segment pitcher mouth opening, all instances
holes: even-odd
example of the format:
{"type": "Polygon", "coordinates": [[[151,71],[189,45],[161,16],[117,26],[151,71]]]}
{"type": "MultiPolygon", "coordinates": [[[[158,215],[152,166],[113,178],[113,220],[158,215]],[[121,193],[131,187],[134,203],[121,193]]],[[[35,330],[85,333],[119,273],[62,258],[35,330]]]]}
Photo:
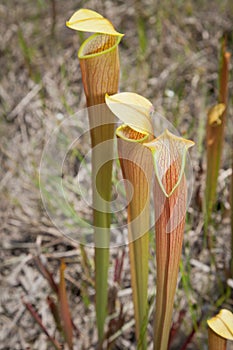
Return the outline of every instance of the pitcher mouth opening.
{"type": "Polygon", "coordinates": [[[127,141],[132,142],[139,142],[141,143],[147,140],[149,136],[149,134],[147,133],[143,133],[135,130],[129,126],[128,126],[124,124],[117,128],[116,133],[117,136],[127,141]]]}
{"type": "Polygon", "coordinates": [[[99,56],[113,50],[117,47],[121,40],[121,37],[107,34],[103,34],[97,33],[92,35],[86,40],[84,42],[81,46],[78,52],[78,58],[80,59],[84,59],[99,56]]]}

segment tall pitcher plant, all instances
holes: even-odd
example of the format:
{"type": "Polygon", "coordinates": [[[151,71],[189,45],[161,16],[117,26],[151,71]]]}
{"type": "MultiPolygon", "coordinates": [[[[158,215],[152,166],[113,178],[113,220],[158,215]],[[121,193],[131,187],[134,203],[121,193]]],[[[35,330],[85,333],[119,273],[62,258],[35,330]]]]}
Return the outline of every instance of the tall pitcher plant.
{"type": "Polygon", "coordinates": [[[136,327],[136,335],[138,343],[138,349],[147,350],[146,334],[148,305],[147,295],[148,283],[149,239],[150,217],[150,199],[152,175],[153,165],[151,153],[142,143],[153,139],[153,130],[150,118],[147,119],[143,128],[137,128],[137,124],[144,114],[148,115],[152,105],[148,100],[134,93],[121,93],[111,96],[106,95],[106,102],[109,107],[124,124],[119,127],[116,131],[119,157],[122,171],[126,186],[126,193],[128,205],[128,230],[129,250],[131,279],[136,327]],[[133,113],[133,118],[131,119],[133,113]]]}
{"type": "Polygon", "coordinates": [[[94,11],[82,9],[73,14],[67,23],[67,26],[75,30],[95,33],[88,38],[81,46],[78,53],[82,76],[82,80],[87,103],[90,129],[92,152],[93,216],[95,251],[95,292],[96,314],[98,332],[99,340],[102,341],[104,336],[104,326],[107,310],[107,282],[108,276],[109,254],[110,224],[110,210],[113,149],[113,142],[115,126],[114,116],[105,104],[105,93],[113,94],[118,91],[120,69],[119,64],[118,45],[123,35],[117,32],[109,21],[94,11]]]}
{"type": "Polygon", "coordinates": [[[136,326],[136,331],[140,349],[146,349],[146,336],[143,328],[146,321],[146,296],[147,280],[148,250],[147,237],[145,233],[148,229],[148,219],[146,215],[144,221],[140,216],[140,212],[137,210],[145,195],[147,195],[147,205],[149,205],[148,190],[150,182],[151,168],[153,163],[155,176],[154,183],[155,231],[156,243],[157,278],[156,289],[156,310],[154,320],[154,350],[167,350],[172,316],[173,307],[181,254],[187,201],[187,188],[185,174],[185,164],[187,151],[195,143],[172,134],[167,130],[160,136],[155,139],[151,119],[152,105],[149,101],[138,95],[130,93],[122,93],[105,98],[108,106],[125,125],[117,129],[118,138],[128,141],[128,145],[118,141],[119,157],[125,152],[121,165],[124,177],[132,183],[135,195],[129,205],[128,213],[129,235],[135,239],[130,244],[131,280],[133,292],[136,326]],[[138,157],[140,160],[140,164],[147,175],[147,186],[141,179],[136,170],[135,161],[138,157]],[[131,221],[135,219],[132,213],[137,215],[137,224],[132,226],[131,221]],[[143,147],[151,151],[151,157],[144,151],[143,147]],[[137,147],[130,145],[129,142],[136,142],[137,147]],[[139,229],[142,236],[138,240],[139,229]],[[144,307],[144,312],[140,313],[144,307]]]}
{"type": "Polygon", "coordinates": [[[168,343],[172,319],[173,307],[181,255],[186,213],[187,199],[187,187],[185,173],[184,174],[186,157],[188,149],[194,145],[193,142],[174,135],[166,130],[163,134],[151,142],[144,145],[151,149],[153,155],[155,171],[154,192],[155,220],[155,229],[156,251],[157,273],[156,304],[156,308],[154,324],[154,350],[167,350],[168,343]]]}

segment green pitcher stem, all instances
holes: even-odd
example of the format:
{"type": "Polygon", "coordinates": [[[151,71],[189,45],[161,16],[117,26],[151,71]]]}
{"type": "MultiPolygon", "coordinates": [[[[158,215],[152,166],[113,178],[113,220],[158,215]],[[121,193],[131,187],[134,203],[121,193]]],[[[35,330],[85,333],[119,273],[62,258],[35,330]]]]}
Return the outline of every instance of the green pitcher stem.
{"type": "Polygon", "coordinates": [[[149,234],[145,233],[144,235],[135,241],[130,243],[129,248],[130,255],[131,273],[132,285],[136,286],[133,291],[136,302],[135,315],[135,319],[138,320],[138,324],[136,325],[137,331],[138,344],[137,349],[140,350],[147,350],[147,334],[146,330],[148,321],[147,322],[148,305],[147,296],[148,274],[149,247],[149,234]],[[144,259],[139,259],[142,255],[144,259]]]}
{"type": "Polygon", "coordinates": [[[110,230],[111,218],[110,207],[112,180],[113,148],[114,126],[112,114],[104,105],[100,106],[96,106],[89,114],[89,120],[91,128],[92,152],[92,175],[93,197],[93,219],[94,231],[95,253],[95,291],[96,313],[97,325],[99,340],[102,341],[104,336],[104,326],[107,313],[108,287],[109,246],[110,236],[110,230]],[[106,124],[107,119],[110,124],[106,124]],[[98,120],[99,125],[96,124],[98,120]]]}

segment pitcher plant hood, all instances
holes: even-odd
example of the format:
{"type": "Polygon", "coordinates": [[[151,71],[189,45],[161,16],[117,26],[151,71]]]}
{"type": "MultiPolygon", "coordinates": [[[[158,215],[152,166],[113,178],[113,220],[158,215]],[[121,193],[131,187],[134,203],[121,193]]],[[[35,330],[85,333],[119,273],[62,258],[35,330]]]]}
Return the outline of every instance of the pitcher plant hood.
{"type": "Polygon", "coordinates": [[[79,9],[81,10],[76,11],[66,23],[66,26],[72,29],[79,31],[95,33],[99,33],[117,36],[121,37],[125,35],[116,31],[113,26],[111,22],[98,13],[92,10],[86,9],[79,9]]]}
{"type": "Polygon", "coordinates": [[[179,185],[183,175],[184,174],[186,158],[188,149],[194,145],[194,142],[177,136],[173,134],[167,130],[163,134],[158,137],[150,142],[143,144],[147,147],[151,149],[153,155],[155,172],[160,186],[162,190],[166,197],[170,197],[175,190],[179,185]],[[178,174],[178,180],[175,182],[165,178],[165,174],[168,174],[168,170],[172,165],[178,174]],[[174,185],[171,186],[164,182],[169,182],[168,181],[174,185]]]}

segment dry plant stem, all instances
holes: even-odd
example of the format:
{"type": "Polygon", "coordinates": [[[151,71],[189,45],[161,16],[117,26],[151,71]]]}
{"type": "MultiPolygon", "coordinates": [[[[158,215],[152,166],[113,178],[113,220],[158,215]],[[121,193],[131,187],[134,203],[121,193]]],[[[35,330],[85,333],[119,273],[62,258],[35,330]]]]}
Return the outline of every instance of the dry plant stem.
{"type": "Polygon", "coordinates": [[[175,338],[185,317],[186,313],[186,310],[182,309],[179,314],[178,320],[172,324],[172,327],[170,331],[169,339],[168,344],[168,348],[170,348],[170,346],[175,338]]]}
{"type": "MultiPolygon", "coordinates": [[[[183,235],[185,221],[186,203],[186,195],[187,191],[185,178],[184,174],[178,186],[175,190],[169,197],[166,197],[156,179],[155,182],[155,210],[162,208],[161,213],[155,224],[156,240],[157,281],[156,304],[156,309],[154,327],[154,350],[167,350],[172,318],[173,307],[178,275],[180,258],[181,258],[183,235]],[[176,205],[178,209],[179,224],[177,225],[172,221],[178,219],[173,217],[173,210],[176,205]],[[166,231],[169,226],[174,227],[169,233],[166,231]]],[[[165,174],[162,182],[167,193],[171,192],[178,180],[179,175],[175,164],[173,163],[165,174]]],[[[158,215],[157,211],[154,215],[158,215]]]]}
{"type": "Polygon", "coordinates": [[[56,339],[51,336],[50,335],[47,330],[45,326],[43,325],[42,320],[39,314],[38,313],[31,304],[23,301],[23,302],[25,306],[31,314],[32,316],[40,327],[45,334],[51,342],[55,349],[57,350],[61,350],[61,346],[60,345],[56,340],[56,339]]]}
{"type": "Polygon", "coordinates": [[[78,55],[82,73],[82,79],[88,107],[90,129],[92,148],[92,173],[93,195],[93,216],[95,247],[95,281],[96,315],[99,340],[103,339],[104,333],[104,325],[107,309],[107,285],[109,258],[110,213],[111,187],[114,131],[114,118],[111,112],[105,105],[105,93],[113,94],[117,92],[119,81],[119,67],[118,46],[120,39],[114,36],[101,34],[93,34],[81,47],[78,55]]]}
{"type": "Polygon", "coordinates": [[[227,340],[224,338],[215,333],[213,330],[208,327],[208,349],[211,350],[226,350],[227,348],[227,340]]]}
{"type": "Polygon", "coordinates": [[[203,316],[202,314],[198,321],[196,325],[194,325],[190,333],[186,339],[180,350],[187,350],[189,346],[192,341],[193,338],[197,332],[199,327],[200,327],[201,322],[203,317],[203,316]]]}
{"type": "Polygon", "coordinates": [[[59,296],[59,303],[62,327],[64,332],[64,336],[70,350],[74,349],[73,348],[73,329],[71,317],[69,307],[66,290],[66,286],[64,273],[66,268],[66,266],[63,260],[61,261],[60,270],[60,277],[59,290],[58,294],[59,296]]]}
{"type": "Polygon", "coordinates": [[[47,303],[51,312],[51,313],[53,316],[57,329],[61,334],[62,332],[61,320],[58,306],[57,303],[56,305],[52,297],[48,296],[47,299],[47,303]]]}
{"type": "Polygon", "coordinates": [[[53,276],[48,269],[42,262],[40,256],[36,256],[34,259],[36,265],[40,272],[43,276],[48,282],[51,288],[55,293],[56,294],[58,294],[58,286],[54,280],[53,276]]]}
{"type": "Polygon", "coordinates": [[[217,125],[210,123],[208,118],[207,125],[207,170],[206,181],[205,204],[205,223],[207,229],[213,207],[216,197],[216,191],[218,175],[221,159],[223,145],[224,139],[224,132],[226,121],[227,104],[228,94],[229,65],[230,63],[230,53],[225,51],[225,44],[223,44],[221,61],[220,80],[219,95],[218,102],[225,104],[226,108],[221,117],[221,123],[217,125]]]}
{"type": "Polygon", "coordinates": [[[149,242],[149,213],[150,191],[153,164],[151,152],[139,143],[131,142],[118,138],[118,150],[123,176],[126,181],[126,191],[128,206],[128,223],[129,245],[130,264],[131,274],[131,283],[132,287],[136,327],[136,335],[138,343],[137,349],[147,349],[146,333],[148,306],[147,298],[148,276],[149,242]]]}

